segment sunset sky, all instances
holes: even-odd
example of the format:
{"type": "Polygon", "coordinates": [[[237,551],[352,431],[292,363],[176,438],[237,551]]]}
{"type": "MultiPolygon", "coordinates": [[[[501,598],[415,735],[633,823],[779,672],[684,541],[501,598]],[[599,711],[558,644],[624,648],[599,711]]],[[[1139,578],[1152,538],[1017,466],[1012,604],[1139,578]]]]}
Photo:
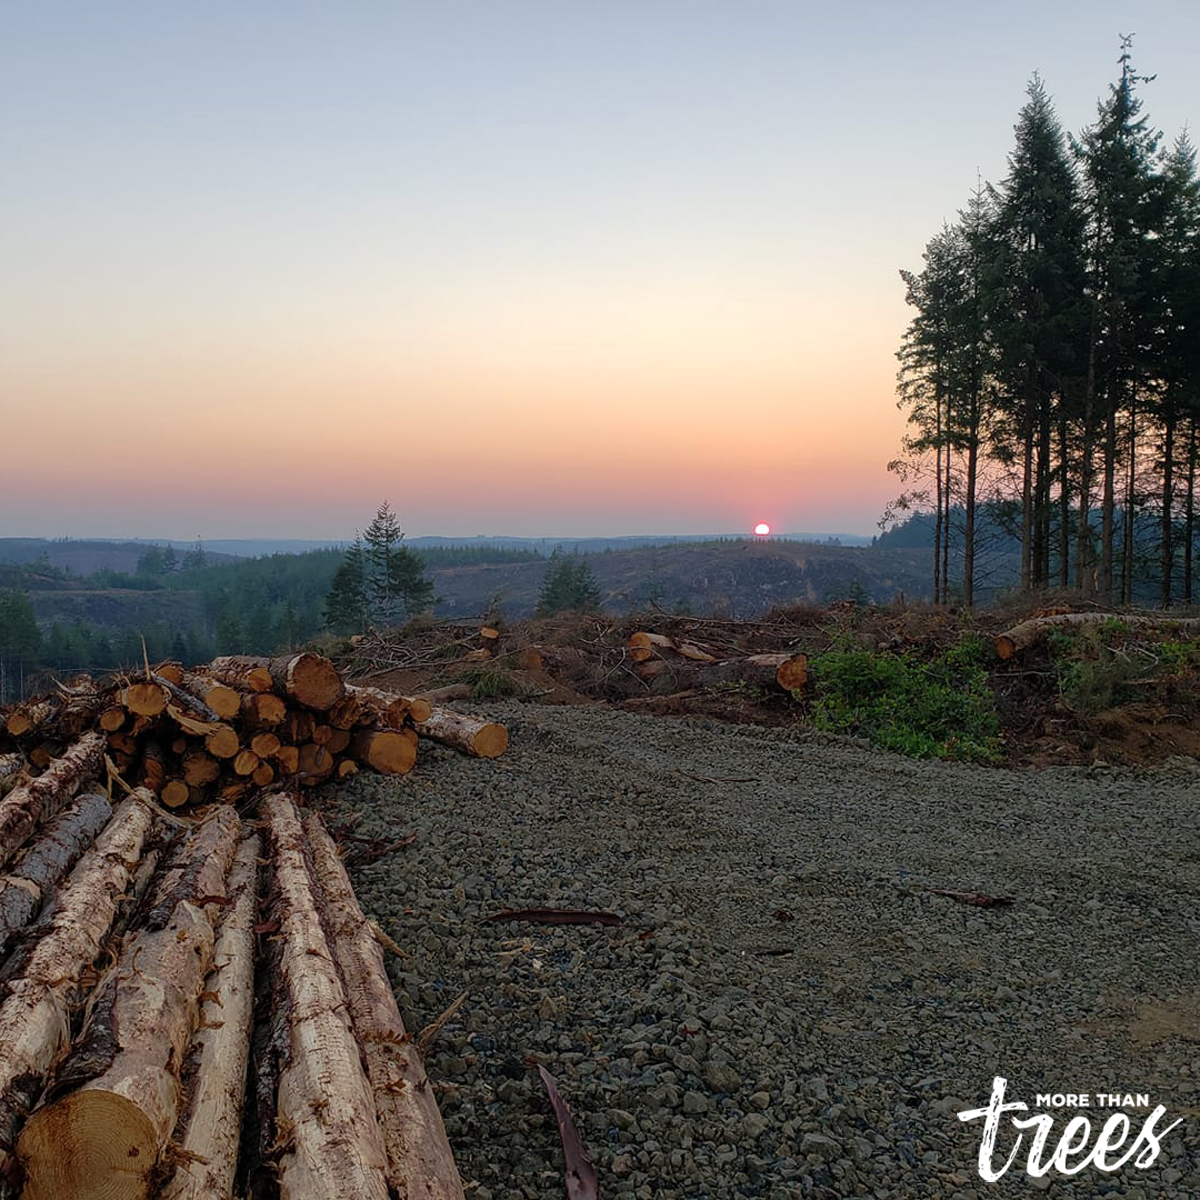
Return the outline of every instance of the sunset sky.
{"type": "Polygon", "coordinates": [[[748,530],[760,518],[783,530],[870,532],[897,483],[884,470],[903,433],[894,398],[895,351],[907,318],[897,267],[919,267],[922,246],[982,177],[1000,179],[1029,74],[1039,69],[1069,130],[1086,124],[1117,69],[1118,32],[1136,32],[1135,64],[1159,78],[1143,90],[1149,117],[1171,137],[1200,114],[1198,2],[843,3],[677,0],[141,4],[0,1],[0,445],[0,535],[348,537],[388,497],[411,534],[570,535],[748,530]]]}

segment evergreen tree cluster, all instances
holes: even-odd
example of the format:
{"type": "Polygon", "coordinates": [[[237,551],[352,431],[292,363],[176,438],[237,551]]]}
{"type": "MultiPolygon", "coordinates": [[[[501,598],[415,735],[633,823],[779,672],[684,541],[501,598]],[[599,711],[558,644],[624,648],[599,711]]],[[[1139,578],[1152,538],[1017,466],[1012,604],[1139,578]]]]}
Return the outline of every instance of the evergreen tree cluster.
{"type": "Polygon", "coordinates": [[[426,578],[424,558],[402,544],[404,535],[398,518],[386,500],[380,507],[364,533],[356,538],[343,557],[334,576],[325,604],[325,626],[332,631],[342,633],[361,632],[370,626],[387,627],[418,615],[434,602],[433,584],[426,578]]]}
{"type": "Polygon", "coordinates": [[[559,546],[551,555],[539,596],[536,612],[540,617],[567,611],[591,612],[600,608],[600,595],[598,585],[590,566],[576,553],[566,554],[559,546]]]}
{"type": "Polygon", "coordinates": [[[1162,605],[1195,599],[1196,479],[1200,448],[1200,192],[1195,151],[1185,132],[1167,146],[1142,112],[1141,87],[1153,78],[1135,72],[1128,38],[1123,38],[1117,79],[1099,104],[1095,121],[1076,138],[1064,134],[1044,85],[1035,75],[1018,119],[1005,179],[977,187],[960,214],[929,241],[920,272],[901,272],[912,314],[899,354],[899,397],[910,422],[902,457],[891,465],[906,489],[888,512],[931,511],[934,527],[933,595],[943,603],[956,591],[969,606],[977,595],[982,518],[1005,521],[1020,544],[1022,588],[1072,587],[1105,603],[1128,603],[1151,586],[1162,605]]]}

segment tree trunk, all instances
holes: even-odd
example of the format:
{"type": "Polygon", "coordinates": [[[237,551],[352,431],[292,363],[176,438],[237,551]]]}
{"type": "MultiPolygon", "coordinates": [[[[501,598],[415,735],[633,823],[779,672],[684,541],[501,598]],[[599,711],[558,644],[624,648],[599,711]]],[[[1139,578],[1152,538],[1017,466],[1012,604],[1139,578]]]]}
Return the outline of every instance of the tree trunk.
{"type": "Polygon", "coordinates": [[[384,964],[381,948],[357,901],[344,866],[318,815],[312,814],[303,822],[312,853],[313,873],[323,899],[323,918],[344,980],[350,1015],[376,1099],[376,1110],[389,1164],[388,1179],[398,1195],[410,1200],[463,1200],[463,1188],[434,1095],[419,1055],[402,1022],[384,964]]]}
{"type": "Polygon", "coordinates": [[[240,832],[240,820],[226,807],[181,843],[156,881],[139,928],[125,942],[116,968],[96,989],[79,1042],[55,1077],[55,1098],[38,1110],[27,1124],[18,1144],[18,1155],[27,1176],[23,1200],[63,1200],[94,1195],[97,1181],[104,1180],[106,1197],[148,1197],[156,1167],[176,1123],[180,1090],[179,1072],[197,1020],[199,999],[213,956],[213,924],[225,895],[225,882],[240,832]]]}
{"type": "Polygon", "coordinates": [[[329,659],[315,653],[305,652],[300,654],[271,658],[232,656],[213,660],[208,669],[210,675],[234,686],[240,686],[259,691],[268,690],[251,684],[251,680],[261,681],[261,671],[265,670],[276,693],[315,711],[326,711],[344,696],[344,686],[336,667],[329,659]]]}
{"type": "Polygon", "coordinates": [[[1058,579],[1059,587],[1065,590],[1069,587],[1071,564],[1070,541],[1070,475],[1068,423],[1065,413],[1065,398],[1060,395],[1060,412],[1058,424],[1059,455],[1060,459],[1059,522],[1059,566],[1058,579]]]}
{"type": "Polygon", "coordinates": [[[413,720],[421,720],[427,717],[430,706],[428,700],[413,698],[371,687],[348,685],[347,689],[348,697],[358,702],[360,709],[360,719],[373,720],[376,724],[395,729],[402,729],[413,720]]]}
{"type": "Polygon", "coordinates": [[[22,1122],[38,1099],[49,1070],[69,1044],[70,1012],[79,998],[83,976],[101,954],[104,941],[117,915],[118,901],[128,887],[154,818],[148,804],[135,794],[122,803],[91,849],[83,855],[56,897],[54,908],[43,921],[40,938],[6,965],[6,979],[0,987],[0,1045],[6,1049],[0,1057],[0,1153],[10,1152],[22,1122]]]}
{"type": "Polygon", "coordinates": [[[225,915],[221,923],[213,955],[214,968],[205,985],[200,1020],[184,1070],[188,1083],[186,1106],[173,1138],[181,1152],[174,1175],[159,1194],[159,1200],[231,1200],[239,1148],[254,995],[254,927],[256,919],[259,837],[252,834],[241,841],[229,877],[225,915]]]}
{"type": "Polygon", "coordinates": [[[654,660],[637,668],[642,673],[648,667],[663,668],[654,672],[668,681],[670,687],[689,686],[703,687],[724,683],[747,684],[773,690],[777,688],[789,692],[800,690],[807,684],[808,662],[806,655],[781,652],[755,655],[743,658],[721,660],[710,664],[681,661],[654,660]]]}
{"type": "MultiPolygon", "coordinates": [[[[1089,612],[1063,614],[1029,619],[996,636],[994,643],[997,656],[1002,659],[1012,658],[1015,654],[1036,644],[1052,629],[1077,627],[1103,623],[1114,619],[1112,613],[1089,612]]],[[[1200,636],[1200,618],[1184,618],[1129,616],[1122,615],[1116,619],[1129,627],[1161,629],[1186,637],[1200,636]]]]}
{"type": "Polygon", "coordinates": [[[220,765],[218,760],[204,750],[197,747],[184,752],[181,760],[182,778],[187,785],[202,787],[216,781],[220,773],[220,765]]]}
{"type": "Polygon", "coordinates": [[[1115,525],[1116,412],[1114,396],[1108,399],[1103,448],[1103,484],[1101,530],[1101,558],[1099,582],[1099,598],[1104,605],[1112,604],[1115,525]]]}
{"type": "Polygon", "coordinates": [[[75,793],[83,781],[97,774],[103,761],[106,740],[99,732],[88,733],[51,763],[41,775],[15,788],[0,801],[0,868],[6,864],[42,821],[54,815],[75,793]]]}
{"type": "Polygon", "coordinates": [[[229,759],[234,757],[241,748],[240,740],[236,731],[230,725],[220,725],[205,737],[205,748],[209,754],[218,759],[229,759]]]}
{"type": "Polygon", "coordinates": [[[247,728],[253,730],[273,729],[280,725],[287,716],[286,702],[278,694],[269,693],[247,693],[242,696],[240,708],[243,721],[247,728]]]}
{"type": "Polygon", "coordinates": [[[137,716],[154,717],[165,711],[169,698],[167,690],[158,682],[150,681],[130,684],[120,692],[121,702],[126,709],[137,716]]]}
{"type": "Polygon", "coordinates": [[[1175,440],[1175,417],[1173,401],[1169,398],[1163,414],[1163,466],[1161,500],[1160,563],[1160,605],[1165,609],[1170,607],[1172,602],[1174,561],[1173,507],[1175,440]]]}
{"type": "Polygon", "coordinates": [[[940,362],[936,367],[935,386],[935,510],[933,592],[934,605],[944,603],[944,591],[941,570],[941,558],[942,532],[944,520],[944,480],[943,457],[944,452],[943,409],[943,385],[940,362]]]}
{"type": "MultiPolygon", "coordinates": [[[[415,764],[417,753],[417,739],[412,730],[381,730],[365,729],[355,732],[351,742],[351,752],[356,759],[385,774],[406,774],[415,764]]],[[[329,761],[329,770],[333,770],[333,758],[322,747],[318,747],[329,761]]],[[[301,758],[301,770],[303,771],[305,760],[302,747],[301,758]]]]}
{"type": "Polygon", "coordinates": [[[186,693],[198,700],[214,713],[217,720],[228,719],[237,716],[241,703],[241,694],[238,690],[211,677],[184,671],[179,687],[186,693]]]}
{"type": "Polygon", "coordinates": [[[1137,409],[1135,400],[1130,406],[1128,459],[1124,503],[1123,538],[1121,581],[1121,599],[1123,605],[1130,605],[1132,601],[1135,543],[1137,435],[1137,409]]]}
{"type": "Polygon", "coordinates": [[[978,456],[978,440],[976,431],[972,429],[968,448],[965,505],[965,513],[963,578],[964,606],[969,609],[974,606],[974,586],[977,470],[978,456]]]}
{"type": "Polygon", "coordinates": [[[8,733],[14,737],[20,737],[38,730],[51,722],[58,710],[58,701],[51,696],[39,701],[20,705],[7,716],[5,724],[8,733]]]}
{"type": "Polygon", "coordinates": [[[54,887],[91,845],[112,816],[112,809],[107,798],[98,793],[88,793],[77,798],[46,826],[41,836],[27,848],[5,876],[0,877],[0,961],[7,954],[16,934],[35,918],[54,887]]]}
{"type": "Polygon", "coordinates": [[[504,725],[453,711],[449,709],[434,709],[426,720],[415,724],[418,734],[446,744],[473,756],[485,758],[495,758],[504,752],[508,743],[508,734],[504,725]]]}
{"type": "Polygon", "coordinates": [[[256,693],[270,692],[273,686],[271,674],[261,659],[238,656],[226,656],[213,659],[202,671],[214,679],[231,687],[256,693]]]}
{"type": "Polygon", "coordinates": [[[284,1200],[324,1197],[330,1200],[388,1200],[388,1160],[375,1113],[375,1100],[363,1071],[359,1048],[347,1010],[347,999],[323,931],[306,862],[306,845],[296,807],[290,797],[276,794],[262,804],[274,869],[274,914],[279,922],[280,969],[275,983],[277,1007],[287,1013],[288,1048],[282,1057],[278,1080],[276,1126],[284,1148],[278,1162],[279,1193],[284,1200]]]}
{"type": "Polygon", "coordinates": [[[1050,483],[1051,427],[1049,398],[1045,388],[1039,387],[1037,419],[1036,468],[1035,481],[1034,528],[1034,549],[1032,565],[1032,581],[1035,589],[1043,590],[1049,581],[1050,523],[1050,483]]]}
{"type": "Polygon", "coordinates": [[[1198,463],[1198,454],[1197,419],[1192,417],[1189,424],[1188,470],[1185,499],[1184,574],[1183,579],[1184,601],[1190,604],[1194,598],[1193,587],[1193,567],[1196,530],[1195,521],[1195,488],[1198,463]]]}
{"type": "Polygon", "coordinates": [[[1033,529],[1034,523],[1033,506],[1033,433],[1030,400],[1026,397],[1023,442],[1022,487],[1021,500],[1022,508],[1021,561],[1020,574],[1022,591],[1030,591],[1033,585],[1033,529]]]}

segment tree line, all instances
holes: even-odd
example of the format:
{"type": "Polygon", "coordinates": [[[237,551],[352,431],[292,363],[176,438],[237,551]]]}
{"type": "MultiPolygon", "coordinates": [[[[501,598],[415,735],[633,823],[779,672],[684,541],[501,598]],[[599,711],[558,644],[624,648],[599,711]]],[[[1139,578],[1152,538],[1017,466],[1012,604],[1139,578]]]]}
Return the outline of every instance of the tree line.
{"type": "Polygon", "coordinates": [[[900,271],[912,315],[899,350],[898,396],[910,423],[901,458],[889,465],[906,487],[884,518],[929,511],[934,521],[934,600],[975,602],[983,523],[1004,528],[1019,543],[1021,589],[1071,588],[1109,604],[1152,598],[1165,606],[1196,598],[1196,480],[1200,441],[1200,192],[1194,148],[1185,130],[1168,144],[1143,113],[1142,88],[1154,78],[1134,69],[1130,39],[1122,37],[1118,77],[1098,104],[1095,121],[1075,137],[1064,133],[1042,80],[1033,77],[1015,127],[1015,141],[1002,182],[977,185],[961,212],[928,241],[921,271],[900,271]]]}

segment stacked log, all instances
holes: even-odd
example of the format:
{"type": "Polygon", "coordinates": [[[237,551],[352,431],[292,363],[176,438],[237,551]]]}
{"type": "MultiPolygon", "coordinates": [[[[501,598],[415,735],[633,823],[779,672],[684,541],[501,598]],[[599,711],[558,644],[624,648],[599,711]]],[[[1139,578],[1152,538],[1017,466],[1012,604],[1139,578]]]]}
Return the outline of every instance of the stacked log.
{"type": "Polygon", "coordinates": [[[435,1099],[418,1052],[401,1019],[385,969],[380,945],[356,900],[350,881],[333,842],[315,813],[302,822],[311,852],[313,884],[321,899],[325,924],[344,980],[348,1010],[356,1037],[363,1050],[368,1079],[375,1093],[378,1123],[387,1156],[386,1177],[396,1195],[434,1200],[462,1200],[463,1189],[435,1099]]]}
{"type": "Polygon", "coordinates": [[[240,820],[231,808],[222,808],[191,837],[180,843],[160,874],[139,927],[125,942],[117,965],[94,992],[80,1039],[56,1074],[54,1091],[64,1094],[41,1107],[27,1123],[16,1149],[27,1179],[23,1196],[35,1200],[86,1195],[99,1179],[113,1180],[107,1195],[148,1196],[155,1170],[177,1122],[181,1068],[197,1022],[201,991],[213,959],[214,920],[225,899],[224,883],[240,831],[240,820]]]}
{"type": "Polygon", "coordinates": [[[11,1152],[20,1126],[36,1102],[52,1066],[68,1046],[71,1010],[80,1000],[86,975],[102,955],[106,938],[118,915],[118,902],[130,886],[152,823],[152,812],[145,799],[135,794],[122,803],[91,849],[84,854],[53,901],[53,906],[20,952],[5,962],[0,990],[0,1154],[11,1152]]]}
{"type": "MultiPolygon", "coordinates": [[[[20,706],[7,713],[7,727],[18,730],[17,742],[39,739],[28,758],[35,765],[64,750],[63,740],[43,742],[41,738],[68,730],[89,746],[88,770],[106,752],[120,778],[147,789],[169,808],[194,807],[210,802],[242,803],[256,788],[278,783],[305,786],[348,776],[364,766],[383,773],[406,774],[415,764],[420,737],[441,741],[475,757],[494,757],[505,749],[508,734],[501,726],[457,713],[428,698],[403,696],[372,687],[346,684],[330,660],[310,652],[272,659],[229,655],[191,671],[171,662],[147,670],[144,677],[102,686],[79,680],[69,693],[20,706]]],[[[28,783],[0,802],[0,869],[40,817],[40,809],[29,804],[28,783]],[[24,804],[27,818],[10,827],[24,804]]],[[[9,790],[5,777],[25,768],[26,758],[0,758],[0,798],[9,790]]]]}
{"type": "MultiPolygon", "coordinates": [[[[227,805],[212,806],[197,820],[180,822],[162,813],[150,789],[139,789],[115,807],[89,783],[96,752],[86,736],[22,790],[19,808],[33,829],[0,878],[0,1193],[40,1200],[104,1196],[177,1200],[227,1200],[256,1191],[245,1183],[260,1164],[280,1196],[425,1197],[429,1200],[463,1200],[463,1189],[419,1052],[402,1024],[375,935],[358,903],[334,842],[315,812],[302,819],[297,793],[262,796],[259,805],[264,841],[227,805]]],[[[417,735],[410,729],[377,731],[406,743],[417,735]]]]}

